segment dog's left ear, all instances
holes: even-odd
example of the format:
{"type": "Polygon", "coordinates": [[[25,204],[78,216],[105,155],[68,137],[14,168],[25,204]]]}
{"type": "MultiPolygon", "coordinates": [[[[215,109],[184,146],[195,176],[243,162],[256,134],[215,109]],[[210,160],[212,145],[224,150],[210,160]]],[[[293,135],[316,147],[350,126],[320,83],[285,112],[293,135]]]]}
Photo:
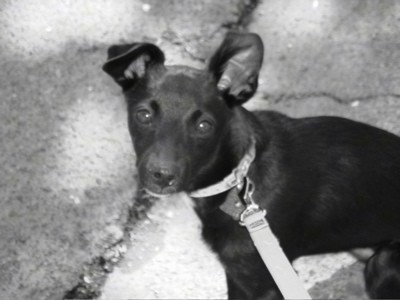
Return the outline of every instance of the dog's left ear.
{"type": "Polygon", "coordinates": [[[261,38],[257,34],[245,33],[229,32],[216,52],[212,57],[209,64],[209,70],[214,76],[218,84],[218,89],[222,91],[226,100],[232,105],[241,104],[250,99],[256,91],[258,86],[258,76],[262,65],[264,48],[261,38]]]}
{"type": "Polygon", "coordinates": [[[164,61],[165,59],[164,54],[156,45],[148,43],[132,43],[134,44],[113,45],[108,50],[108,59],[103,66],[103,70],[113,78],[123,89],[125,91],[131,88],[147,75],[149,70],[155,67],[160,67],[164,68],[164,61]]]}

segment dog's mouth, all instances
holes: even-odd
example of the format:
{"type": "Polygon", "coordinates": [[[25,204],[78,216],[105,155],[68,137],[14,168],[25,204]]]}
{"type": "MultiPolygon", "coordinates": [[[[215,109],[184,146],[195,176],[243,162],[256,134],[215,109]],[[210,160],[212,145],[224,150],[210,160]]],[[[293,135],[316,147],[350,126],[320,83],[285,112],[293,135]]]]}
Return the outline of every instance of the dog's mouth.
{"type": "Polygon", "coordinates": [[[142,189],[149,195],[153,197],[160,198],[166,198],[179,193],[183,192],[182,190],[178,185],[176,186],[161,187],[152,183],[148,184],[142,182],[141,185],[140,183],[142,189]]]}
{"type": "Polygon", "coordinates": [[[177,192],[173,192],[159,193],[151,191],[150,189],[144,188],[144,191],[149,195],[153,197],[162,199],[165,198],[169,197],[175,194],[177,194],[177,192]]]}

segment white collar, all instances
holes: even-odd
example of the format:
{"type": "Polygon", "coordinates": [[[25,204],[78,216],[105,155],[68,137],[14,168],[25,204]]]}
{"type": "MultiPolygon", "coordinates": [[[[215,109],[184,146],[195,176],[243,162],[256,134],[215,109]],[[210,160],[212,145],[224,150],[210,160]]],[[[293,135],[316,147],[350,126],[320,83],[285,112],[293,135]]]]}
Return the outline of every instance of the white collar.
{"type": "Polygon", "coordinates": [[[237,167],[232,170],[232,172],[221,181],[217,183],[212,185],[189,193],[189,196],[195,198],[200,198],[212,196],[222,193],[231,189],[236,186],[240,187],[243,183],[244,177],[246,177],[251,164],[254,161],[256,153],[256,148],[255,146],[256,142],[254,137],[251,137],[250,144],[245,154],[239,163],[237,167]]]}

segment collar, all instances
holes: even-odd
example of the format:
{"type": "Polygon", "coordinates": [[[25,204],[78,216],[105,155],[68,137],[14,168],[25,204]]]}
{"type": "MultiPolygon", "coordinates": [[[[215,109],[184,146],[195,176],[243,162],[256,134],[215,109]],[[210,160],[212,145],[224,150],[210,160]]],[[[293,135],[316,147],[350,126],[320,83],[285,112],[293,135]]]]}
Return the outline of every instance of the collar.
{"type": "Polygon", "coordinates": [[[221,181],[217,183],[207,187],[189,193],[189,196],[195,198],[200,198],[212,196],[222,193],[231,189],[234,187],[241,187],[250,167],[251,163],[254,161],[256,153],[256,142],[254,137],[251,137],[249,146],[246,152],[236,168],[233,169],[232,172],[221,181]]]}

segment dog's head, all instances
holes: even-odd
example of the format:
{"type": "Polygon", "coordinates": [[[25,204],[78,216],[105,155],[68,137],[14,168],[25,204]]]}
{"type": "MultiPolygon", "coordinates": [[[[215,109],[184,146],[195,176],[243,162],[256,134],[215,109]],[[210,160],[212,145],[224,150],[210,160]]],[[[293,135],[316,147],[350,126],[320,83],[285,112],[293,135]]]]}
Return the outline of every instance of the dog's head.
{"type": "Polygon", "coordinates": [[[180,66],[164,66],[164,54],[157,46],[147,43],[138,43],[126,45],[116,45],[109,48],[108,59],[103,68],[122,88],[127,101],[129,127],[136,153],[140,182],[145,189],[154,194],[163,195],[184,191],[189,191],[202,185],[210,184],[213,179],[225,175],[215,168],[229,168],[234,163],[228,148],[227,139],[231,138],[233,112],[236,107],[251,98],[257,89],[257,80],[263,57],[263,44],[256,34],[228,33],[221,45],[212,57],[206,71],[180,66]]]}

